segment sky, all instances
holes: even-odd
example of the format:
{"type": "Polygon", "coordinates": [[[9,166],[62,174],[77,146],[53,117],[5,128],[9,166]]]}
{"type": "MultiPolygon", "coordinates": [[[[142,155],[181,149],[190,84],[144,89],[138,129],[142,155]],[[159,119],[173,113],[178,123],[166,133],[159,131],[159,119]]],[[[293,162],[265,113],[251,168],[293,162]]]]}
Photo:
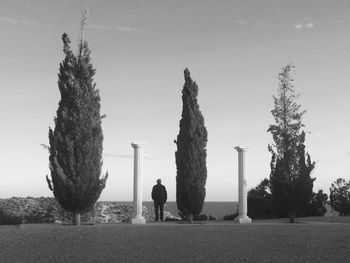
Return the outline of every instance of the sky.
{"type": "Polygon", "coordinates": [[[77,0],[50,1],[0,0],[0,118],[1,122],[0,137],[0,199],[15,196],[52,196],[45,179],[49,171],[48,153],[40,144],[48,144],[48,129],[53,126],[60,96],[57,84],[59,63],[64,59],[61,37],[65,31],[72,39],[72,48],[76,51],[80,32],[80,19],[86,7],[89,11],[85,35],[91,50],[92,62],[96,70],[95,80],[101,96],[101,114],[107,115],[102,124],[104,136],[103,173],[108,170],[109,177],[99,200],[127,201],[133,199],[133,141],[145,141],[143,176],[143,200],[151,200],[150,192],[157,179],[161,178],[168,191],[168,199],[174,201],[176,197],[175,140],[178,134],[182,108],[181,93],[184,82],[183,70],[188,67],[199,88],[198,100],[208,132],[206,201],[238,201],[238,154],[234,147],[239,146],[250,147],[246,153],[246,176],[248,188],[255,187],[264,177],[269,177],[271,156],[267,148],[273,137],[266,130],[275,121],[270,113],[273,108],[273,95],[277,95],[278,83],[277,77],[282,67],[290,63],[295,65],[292,75],[296,92],[300,94],[298,101],[307,112],[303,117],[306,132],[306,149],[317,164],[311,176],[316,178],[313,191],[321,189],[327,193],[332,182],[339,178],[350,179],[350,1],[327,1],[234,0],[221,1],[213,0],[179,1],[161,0],[147,1],[77,0]]]}

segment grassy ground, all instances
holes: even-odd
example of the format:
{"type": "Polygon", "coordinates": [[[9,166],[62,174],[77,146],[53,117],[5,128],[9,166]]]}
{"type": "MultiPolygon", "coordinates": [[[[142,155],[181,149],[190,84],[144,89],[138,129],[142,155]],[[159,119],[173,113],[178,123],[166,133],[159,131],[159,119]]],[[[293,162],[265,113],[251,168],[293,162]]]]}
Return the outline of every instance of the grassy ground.
{"type": "MultiPolygon", "coordinates": [[[[316,224],[323,223],[333,223],[350,224],[350,216],[331,216],[329,217],[308,217],[296,218],[296,222],[299,223],[308,223],[308,224],[312,223],[316,224]]],[[[290,221],[286,218],[281,218],[283,219],[278,219],[258,220],[254,220],[255,223],[287,223],[290,221]]]]}
{"type": "Polygon", "coordinates": [[[0,262],[123,262],[249,262],[349,262],[350,256],[350,218],[343,217],[343,223],[338,222],[330,223],[318,218],[308,219],[299,219],[300,224],[285,224],[283,220],[277,221],[258,221],[248,225],[239,225],[228,222],[213,222],[202,224],[156,223],[144,225],[116,224],[74,226],[47,224],[12,226],[0,226],[0,262]]]}

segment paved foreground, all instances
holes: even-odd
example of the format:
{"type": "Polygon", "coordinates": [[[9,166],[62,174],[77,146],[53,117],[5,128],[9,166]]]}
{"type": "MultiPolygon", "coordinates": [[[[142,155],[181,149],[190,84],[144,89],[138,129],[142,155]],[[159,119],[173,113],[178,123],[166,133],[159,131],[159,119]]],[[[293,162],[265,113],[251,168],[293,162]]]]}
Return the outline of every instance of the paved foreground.
{"type": "Polygon", "coordinates": [[[258,223],[247,225],[240,225],[221,222],[223,223],[193,224],[183,224],[171,223],[138,225],[122,224],[84,225],[80,227],[49,224],[13,226],[0,226],[0,262],[124,262],[160,262],[164,263],[173,262],[350,262],[350,224],[328,223],[310,223],[304,224],[258,223]]]}

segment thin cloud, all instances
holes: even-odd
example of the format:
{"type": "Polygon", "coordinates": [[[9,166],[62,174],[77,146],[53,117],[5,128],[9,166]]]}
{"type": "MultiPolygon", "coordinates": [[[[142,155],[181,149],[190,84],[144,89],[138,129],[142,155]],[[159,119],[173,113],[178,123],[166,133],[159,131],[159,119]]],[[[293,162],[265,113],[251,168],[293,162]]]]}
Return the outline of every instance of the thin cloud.
{"type": "Polygon", "coordinates": [[[13,58],[4,58],[3,57],[2,62],[6,64],[11,64],[16,63],[16,60],[13,58]]]}
{"type": "Polygon", "coordinates": [[[329,133],[332,137],[333,136],[340,134],[350,134],[350,127],[341,127],[343,128],[331,130],[329,133]]]}
{"type": "Polygon", "coordinates": [[[313,28],[315,26],[313,22],[310,22],[305,24],[299,23],[294,25],[293,28],[298,31],[298,30],[309,29],[313,28]]]}
{"type": "Polygon", "coordinates": [[[247,23],[247,21],[245,20],[238,19],[233,21],[241,26],[245,26],[247,23]]]}
{"type": "Polygon", "coordinates": [[[312,28],[315,27],[313,26],[315,25],[311,22],[312,23],[308,23],[306,26],[306,28],[309,28],[307,29],[312,28]]]}
{"type": "Polygon", "coordinates": [[[294,29],[297,30],[299,30],[303,28],[303,25],[301,24],[296,24],[295,26],[294,24],[294,29]]]}
{"type": "Polygon", "coordinates": [[[37,23],[33,21],[24,20],[22,19],[18,19],[7,17],[0,17],[0,23],[4,24],[17,25],[24,25],[28,26],[37,25],[37,23]]]}
{"type": "Polygon", "coordinates": [[[350,133],[350,127],[345,127],[341,129],[340,128],[340,132],[345,133],[350,133]]]}
{"type": "Polygon", "coordinates": [[[145,28],[137,27],[124,27],[110,26],[92,25],[88,25],[88,28],[99,30],[111,30],[123,32],[134,32],[143,33],[147,33],[147,30],[143,29],[145,28]]]}

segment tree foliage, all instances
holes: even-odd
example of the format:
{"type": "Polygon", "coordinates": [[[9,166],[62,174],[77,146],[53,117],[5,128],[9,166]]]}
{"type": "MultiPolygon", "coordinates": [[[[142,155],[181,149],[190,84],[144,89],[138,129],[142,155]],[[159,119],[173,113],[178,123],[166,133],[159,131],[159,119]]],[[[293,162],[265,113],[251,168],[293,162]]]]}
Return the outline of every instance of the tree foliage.
{"type": "Polygon", "coordinates": [[[80,220],[80,213],[88,211],[96,202],[105,186],[108,173],[103,177],[100,177],[102,164],[102,147],[103,137],[101,125],[101,120],[104,116],[100,117],[100,96],[93,79],[95,71],[91,63],[90,52],[87,41],[83,40],[83,32],[79,45],[77,55],[72,51],[70,45],[71,41],[65,32],[62,37],[63,45],[64,59],[60,64],[58,78],[58,85],[61,96],[55,119],[55,126],[54,131],[49,127],[49,156],[51,175],[51,181],[47,175],[47,180],[49,187],[53,192],[55,197],[63,208],[79,216],[76,220],[80,220]]]}
{"type": "Polygon", "coordinates": [[[316,193],[314,192],[310,203],[307,206],[303,215],[302,213],[301,216],[324,216],[324,215],[327,211],[326,206],[328,198],[328,195],[325,193],[323,193],[323,190],[320,190],[316,193]]]}
{"type": "Polygon", "coordinates": [[[180,121],[180,130],[175,142],[177,145],[177,150],[175,154],[177,170],[176,183],[176,196],[177,206],[182,216],[191,220],[194,216],[199,215],[203,207],[206,191],[205,187],[207,175],[206,158],[207,131],[204,125],[204,119],[197,102],[198,88],[197,84],[190,78],[190,71],[186,68],[184,72],[185,81],[182,92],[182,103],[183,101],[182,117],[180,121]]]}
{"type": "Polygon", "coordinates": [[[290,72],[293,66],[290,64],[283,68],[279,76],[279,87],[277,96],[273,96],[274,100],[274,108],[271,112],[275,120],[275,124],[271,125],[268,130],[272,134],[274,143],[268,147],[272,155],[271,164],[270,184],[273,202],[278,208],[289,215],[290,222],[294,222],[296,213],[305,209],[312,197],[312,191],[314,179],[309,176],[314,167],[315,163],[311,161],[310,155],[305,152],[305,132],[300,129],[304,126],[302,123],[302,117],[305,112],[300,110],[301,106],[296,102],[297,96],[292,84],[293,80],[290,76],[290,72]]]}
{"type": "Polygon", "coordinates": [[[350,181],[348,182],[344,179],[339,177],[336,181],[331,184],[330,191],[330,204],[332,208],[336,211],[340,213],[340,215],[350,215],[350,181]]]}

